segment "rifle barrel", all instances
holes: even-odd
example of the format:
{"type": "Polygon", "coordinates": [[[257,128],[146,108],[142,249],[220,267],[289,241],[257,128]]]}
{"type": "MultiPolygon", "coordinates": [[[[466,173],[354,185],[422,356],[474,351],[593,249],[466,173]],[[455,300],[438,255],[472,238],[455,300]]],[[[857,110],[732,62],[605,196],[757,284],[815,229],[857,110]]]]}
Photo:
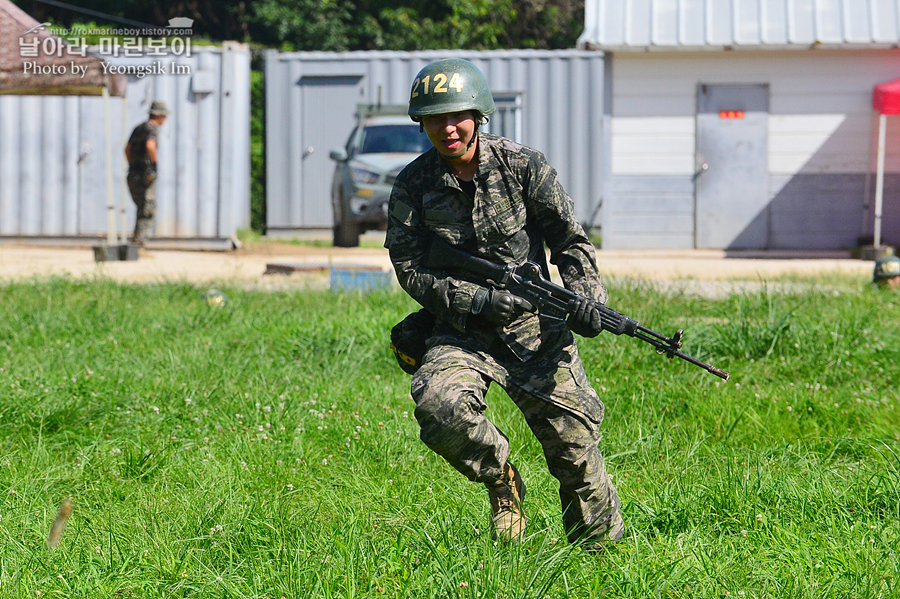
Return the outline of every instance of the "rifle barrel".
{"type": "MultiPolygon", "coordinates": [[[[499,285],[507,285],[507,278],[514,279],[530,297],[524,298],[530,301],[543,313],[549,316],[564,318],[569,302],[579,295],[542,277],[539,267],[527,262],[519,267],[521,271],[517,274],[505,265],[501,266],[489,260],[470,254],[448,244],[438,237],[433,236],[426,261],[426,265],[433,268],[458,268],[479,274],[499,285]]],[[[602,304],[595,303],[601,315],[602,329],[616,335],[624,334],[644,341],[654,346],[661,353],[666,353],[669,357],[676,356],[697,366],[725,380],[729,378],[729,373],[681,352],[681,329],[671,338],[643,326],[636,320],[602,304]]]]}
{"type": "Polygon", "coordinates": [[[657,348],[658,352],[665,352],[669,357],[674,356],[678,357],[695,365],[700,367],[724,380],[728,380],[730,373],[721,369],[704,362],[679,350],[676,346],[667,344],[637,331],[633,336],[650,344],[657,348]]]}

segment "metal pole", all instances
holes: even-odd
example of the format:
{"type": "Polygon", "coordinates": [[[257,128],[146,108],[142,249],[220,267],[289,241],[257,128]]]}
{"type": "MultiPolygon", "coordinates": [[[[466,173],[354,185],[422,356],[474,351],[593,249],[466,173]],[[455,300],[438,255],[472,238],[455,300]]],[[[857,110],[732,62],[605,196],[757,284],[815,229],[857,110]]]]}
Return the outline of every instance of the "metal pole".
{"type": "Polygon", "coordinates": [[[883,187],[886,135],[886,126],[887,120],[885,114],[881,114],[879,120],[879,129],[878,146],[876,180],[875,203],[874,236],[874,249],[880,248],[881,227],[883,198],[883,187]]]}
{"type": "MultiPolygon", "coordinates": [[[[129,193],[127,186],[127,173],[129,165],[126,160],[123,172],[121,202],[121,229],[120,244],[124,246],[128,243],[126,237],[127,233],[127,216],[126,209],[129,193]]],[[[127,98],[123,96],[122,111],[122,142],[121,147],[124,148],[127,142],[127,98]]]]}
{"type": "Polygon", "coordinates": [[[108,89],[104,86],[102,88],[102,94],[104,102],[104,114],[106,146],[106,164],[108,207],[108,223],[107,242],[109,246],[115,246],[117,241],[116,238],[116,219],[114,202],[112,157],[111,126],[109,95],[108,89]]]}

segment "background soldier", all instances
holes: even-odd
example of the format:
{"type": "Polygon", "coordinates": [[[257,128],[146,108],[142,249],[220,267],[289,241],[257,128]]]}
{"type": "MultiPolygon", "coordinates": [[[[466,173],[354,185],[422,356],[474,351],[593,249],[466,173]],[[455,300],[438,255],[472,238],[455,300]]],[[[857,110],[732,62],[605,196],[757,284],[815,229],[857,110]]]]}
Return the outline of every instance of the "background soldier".
{"type": "Polygon", "coordinates": [[[133,243],[143,246],[153,222],[156,209],[155,183],[157,176],[157,159],[158,127],[164,123],[168,114],[166,103],[154,100],[150,107],[149,120],[137,126],[133,131],[125,148],[125,153],[129,166],[127,181],[131,196],[137,207],[137,214],[135,228],[132,238],[133,243]]]}
{"type": "Polygon", "coordinates": [[[401,287],[437,317],[422,364],[413,377],[411,388],[422,441],[472,481],[485,484],[489,492],[494,538],[517,541],[525,531],[526,519],[521,505],[525,495],[524,480],[510,460],[508,437],[485,417],[485,394],[492,381],[504,387],[541,443],[551,474],[559,480],[564,523],[569,540],[595,547],[622,537],[624,530],[619,498],[607,474],[598,444],[604,407],[585,375],[572,332],[592,338],[601,331],[600,314],[584,300],[574,305],[567,321],[552,320],[529,311],[527,302],[466,272],[429,269],[426,257],[431,236],[437,236],[460,249],[498,263],[538,262],[549,279],[544,242],[567,288],[602,303],[608,297],[597,271],[594,249],[575,216],[572,201],[558,181],[557,174],[540,152],[477,129],[496,108],[482,71],[466,60],[452,59],[430,63],[414,78],[408,113],[425,130],[434,148],[421,155],[399,174],[391,194],[386,242],[401,287]]]}
{"type": "Polygon", "coordinates": [[[878,258],[875,263],[873,275],[873,282],[879,286],[892,289],[900,288],[900,258],[894,255],[878,258]]]}

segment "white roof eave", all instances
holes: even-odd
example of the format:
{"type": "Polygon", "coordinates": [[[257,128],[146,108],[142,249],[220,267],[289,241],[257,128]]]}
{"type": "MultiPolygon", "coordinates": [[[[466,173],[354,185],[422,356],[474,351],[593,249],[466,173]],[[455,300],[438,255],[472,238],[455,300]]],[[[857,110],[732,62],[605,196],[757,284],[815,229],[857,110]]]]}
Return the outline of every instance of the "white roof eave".
{"type": "Polygon", "coordinates": [[[900,44],[900,0],[600,0],[585,0],[584,29],[576,44],[578,48],[615,52],[696,52],[730,50],[775,50],[844,49],[848,50],[897,48],[900,44]]]}
{"type": "Polygon", "coordinates": [[[579,46],[580,49],[613,53],[651,53],[674,52],[689,52],[693,53],[704,52],[739,51],[793,51],[816,50],[872,50],[895,49],[900,48],[900,43],[870,43],[850,44],[846,43],[832,44],[822,43],[800,44],[760,44],[748,45],[744,44],[724,45],[647,45],[643,46],[623,45],[611,45],[595,44],[588,42],[579,46]]]}

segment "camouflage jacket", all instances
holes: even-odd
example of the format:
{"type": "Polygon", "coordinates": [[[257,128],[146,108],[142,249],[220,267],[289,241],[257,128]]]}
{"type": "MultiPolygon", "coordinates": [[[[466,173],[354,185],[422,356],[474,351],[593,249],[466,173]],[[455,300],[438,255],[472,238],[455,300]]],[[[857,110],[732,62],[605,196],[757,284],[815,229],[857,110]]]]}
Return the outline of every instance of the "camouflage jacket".
{"type": "Polygon", "coordinates": [[[490,287],[489,283],[467,272],[432,270],[423,265],[431,233],[470,253],[498,263],[521,263],[529,259],[543,266],[547,277],[544,243],[550,248],[550,263],[556,264],[565,287],[604,303],[608,296],[597,270],[594,250],[575,216],[573,202],[558,181],[557,173],[540,152],[494,135],[479,133],[479,167],[474,179],[476,186],[474,201],[461,189],[455,177],[434,147],[420,156],[398,175],[391,194],[385,245],[388,249],[400,284],[411,297],[456,329],[488,342],[498,337],[522,360],[527,360],[540,347],[541,318],[527,312],[505,327],[496,327],[469,313],[473,297],[479,287],[490,287]]]}

